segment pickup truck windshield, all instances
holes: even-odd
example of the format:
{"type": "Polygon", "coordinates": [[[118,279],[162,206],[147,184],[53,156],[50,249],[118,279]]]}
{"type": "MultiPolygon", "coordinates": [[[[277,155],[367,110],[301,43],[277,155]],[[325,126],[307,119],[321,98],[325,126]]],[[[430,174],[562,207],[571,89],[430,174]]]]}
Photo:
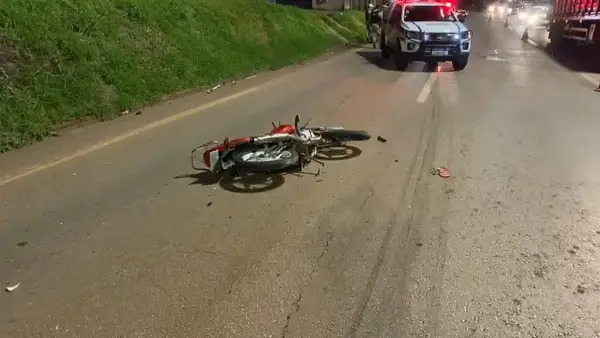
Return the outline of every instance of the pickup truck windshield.
{"type": "Polygon", "coordinates": [[[450,8],[443,6],[407,6],[405,9],[405,14],[404,21],[422,22],[423,21],[456,21],[455,17],[452,14],[450,8]]]}

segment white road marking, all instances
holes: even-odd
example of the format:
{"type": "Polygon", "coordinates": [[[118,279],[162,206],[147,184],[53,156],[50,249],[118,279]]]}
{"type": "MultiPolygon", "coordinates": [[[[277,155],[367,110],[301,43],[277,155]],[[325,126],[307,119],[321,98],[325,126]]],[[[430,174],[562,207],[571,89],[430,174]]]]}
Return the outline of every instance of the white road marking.
{"type": "Polygon", "coordinates": [[[591,75],[586,73],[580,73],[580,75],[581,77],[589,82],[595,86],[598,86],[600,82],[600,80],[598,79],[597,79],[591,75]]]}
{"type": "Polygon", "coordinates": [[[493,61],[499,61],[506,62],[507,60],[508,59],[504,58],[493,56],[486,56],[486,60],[493,61]]]}
{"type": "Polygon", "coordinates": [[[433,85],[437,79],[439,77],[438,76],[437,72],[432,72],[429,77],[427,81],[424,85],[417,98],[417,102],[422,103],[424,103],[427,99],[432,89],[433,85]]]}
{"type": "Polygon", "coordinates": [[[447,99],[449,103],[453,104],[457,104],[459,100],[459,92],[458,85],[455,72],[441,72],[439,74],[440,92],[443,98],[447,99]]]}
{"type": "Polygon", "coordinates": [[[536,47],[540,46],[534,41],[530,39],[528,39],[527,42],[536,47]]]}

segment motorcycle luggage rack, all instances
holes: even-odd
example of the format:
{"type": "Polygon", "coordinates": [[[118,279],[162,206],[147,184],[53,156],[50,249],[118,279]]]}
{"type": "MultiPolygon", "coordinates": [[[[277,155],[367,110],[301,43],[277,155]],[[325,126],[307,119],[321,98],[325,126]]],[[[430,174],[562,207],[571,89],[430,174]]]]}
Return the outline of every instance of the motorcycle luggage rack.
{"type": "Polygon", "coordinates": [[[209,146],[213,144],[217,145],[220,143],[217,141],[211,141],[197,147],[191,151],[191,156],[190,154],[192,168],[196,170],[207,170],[207,168],[205,167],[198,167],[196,166],[195,157],[195,153],[203,149],[202,153],[207,150],[209,146]]]}

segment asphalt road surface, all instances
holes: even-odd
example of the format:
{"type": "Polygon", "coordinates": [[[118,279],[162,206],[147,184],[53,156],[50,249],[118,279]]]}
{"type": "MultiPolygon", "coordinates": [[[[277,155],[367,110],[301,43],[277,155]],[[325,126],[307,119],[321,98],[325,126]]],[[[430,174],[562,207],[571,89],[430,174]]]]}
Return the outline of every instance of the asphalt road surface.
{"type": "Polygon", "coordinates": [[[532,44],[521,41],[519,34],[475,15],[467,21],[475,34],[474,50],[466,70],[454,73],[450,64],[441,65],[439,72],[424,72],[422,64],[412,64],[406,72],[396,72],[371,49],[334,54],[308,64],[247,79],[208,94],[197,93],[109,122],[65,131],[60,137],[0,157],[0,279],[5,286],[20,283],[16,291],[0,293],[0,337],[343,337],[598,337],[600,333],[600,204],[599,154],[600,94],[593,91],[594,81],[566,68],[532,44]],[[190,169],[189,150],[205,141],[268,132],[272,121],[292,122],[295,114],[315,125],[337,125],[370,131],[373,138],[344,149],[345,159],[327,160],[319,176],[310,175],[320,168],[315,162],[303,173],[220,181],[190,169]],[[453,177],[443,178],[430,174],[433,167],[448,166],[453,177]]]}

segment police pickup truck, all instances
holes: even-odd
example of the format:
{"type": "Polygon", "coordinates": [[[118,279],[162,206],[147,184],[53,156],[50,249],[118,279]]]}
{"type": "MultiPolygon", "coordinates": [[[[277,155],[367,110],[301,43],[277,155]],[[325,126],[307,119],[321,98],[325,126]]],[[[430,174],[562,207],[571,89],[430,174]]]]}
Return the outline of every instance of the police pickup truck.
{"type": "Polygon", "coordinates": [[[393,56],[397,70],[405,70],[411,61],[425,61],[429,67],[436,67],[438,62],[451,61],[455,70],[459,71],[464,69],[467,65],[471,49],[472,33],[463,23],[465,18],[457,16],[450,3],[446,3],[429,0],[407,1],[393,0],[383,7],[382,36],[380,42],[380,49],[384,60],[393,56]]]}

